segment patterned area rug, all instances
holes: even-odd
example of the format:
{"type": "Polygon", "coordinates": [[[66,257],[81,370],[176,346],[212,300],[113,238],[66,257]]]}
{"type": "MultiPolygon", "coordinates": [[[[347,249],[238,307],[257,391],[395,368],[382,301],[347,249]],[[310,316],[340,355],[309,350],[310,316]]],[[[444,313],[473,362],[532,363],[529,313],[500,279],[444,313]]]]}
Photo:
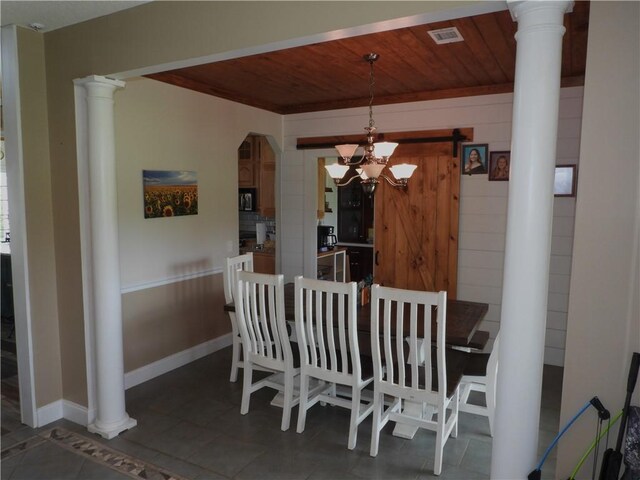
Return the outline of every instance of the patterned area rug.
{"type": "Polygon", "coordinates": [[[76,454],[81,455],[135,479],[160,480],[188,480],[183,477],[170,472],[162,468],[141,460],[134,458],[74,432],[58,427],[43,432],[24,441],[2,450],[1,455],[1,461],[42,444],[44,442],[49,441],[76,454]]]}

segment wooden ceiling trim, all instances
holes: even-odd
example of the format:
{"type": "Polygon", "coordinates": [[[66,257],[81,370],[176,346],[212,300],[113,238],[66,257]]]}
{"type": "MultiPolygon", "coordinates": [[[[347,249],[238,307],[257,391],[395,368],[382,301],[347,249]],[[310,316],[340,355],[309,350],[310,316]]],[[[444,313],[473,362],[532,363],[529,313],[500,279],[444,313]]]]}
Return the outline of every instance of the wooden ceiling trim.
{"type": "MultiPolygon", "coordinates": [[[[514,36],[517,26],[507,10],[493,13],[335,40],[186,68],[148,76],[157,80],[282,114],[287,114],[367,106],[369,99],[369,66],[362,56],[372,51],[379,53],[382,59],[375,64],[374,104],[379,105],[511,92],[515,73],[516,42],[514,36]],[[447,26],[457,26],[464,38],[464,42],[438,46],[428,34],[428,30],[447,26]]],[[[566,31],[563,41],[562,68],[562,86],[584,85],[589,13],[589,2],[576,2],[572,13],[565,16],[566,31]]]]}
{"type": "MultiPolygon", "coordinates": [[[[562,45],[561,76],[566,76],[571,75],[572,71],[572,35],[566,34],[562,38],[562,45]]],[[[572,21],[571,17],[567,16],[563,22],[567,32],[572,31],[572,21]]]]}
{"type": "Polygon", "coordinates": [[[219,89],[208,84],[204,84],[170,72],[165,72],[155,74],[145,75],[145,77],[203,93],[223,98],[240,103],[271,111],[278,113],[279,107],[273,104],[259,101],[253,98],[248,97],[244,98],[239,97],[236,92],[230,92],[219,89]]]}
{"type": "MultiPolygon", "coordinates": [[[[480,79],[473,73],[473,69],[468,66],[465,61],[459,58],[460,50],[456,53],[458,44],[445,44],[443,45],[437,45],[430,50],[434,56],[439,59],[440,62],[449,64],[450,68],[455,72],[455,76],[459,79],[458,87],[473,87],[481,84],[480,79]]],[[[424,41],[431,41],[430,37],[424,41]]],[[[464,44],[461,48],[465,48],[464,44]]]]}
{"type": "Polygon", "coordinates": [[[317,76],[326,78],[328,82],[325,91],[327,99],[336,98],[336,91],[341,96],[338,98],[347,98],[355,96],[359,97],[368,95],[368,78],[369,70],[367,62],[363,59],[363,55],[370,52],[365,51],[358,54],[348,55],[345,56],[344,49],[336,44],[335,48],[326,49],[320,45],[312,45],[310,48],[311,54],[308,61],[314,63],[317,67],[317,76]],[[346,62],[353,65],[346,68],[335,68],[334,65],[340,65],[346,62]]]}
{"type": "Polygon", "coordinates": [[[436,78],[437,74],[424,59],[422,55],[417,55],[413,58],[409,58],[405,55],[404,51],[410,43],[419,43],[414,35],[404,29],[393,31],[394,37],[392,44],[394,48],[394,55],[402,59],[406,67],[406,72],[412,72],[419,83],[418,90],[433,90],[444,87],[444,83],[436,78]]]}
{"type": "MultiPolygon", "coordinates": [[[[429,79],[427,89],[431,90],[445,88],[450,84],[449,78],[454,76],[450,69],[440,61],[429,55],[418,55],[415,62],[424,67],[420,71],[426,70],[426,74],[425,78],[429,79]]],[[[397,31],[397,35],[402,45],[406,46],[412,51],[420,51],[424,46],[423,42],[418,38],[423,35],[427,35],[426,29],[424,33],[419,29],[408,28],[410,29],[397,31]]]]}
{"type": "Polygon", "coordinates": [[[459,69],[459,64],[450,65],[443,61],[442,57],[436,54],[433,47],[433,42],[425,30],[414,27],[410,27],[409,29],[421,46],[417,50],[422,52],[426,60],[432,67],[433,74],[441,76],[441,82],[450,87],[453,86],[458,87],[469,86],[473,86],[465,76],[459,69]]]}
{"type": "MultiPolygon", "coordinates": [[[[415,92],[393,95],[376,96],[374,101],[375,105],[380,105],[404,103],[462,97],[504,93],[508,93],[513,91],[513,82],[508,84],[492,85],[483,85],[472,87],[465,87],[453,89],[415,92]]],[[[340,109],[360,107],[368,105],[368,98],[364,99],[351,99],[343,101],[334,101],[319,103],[295,105],[282,107],[282,114],[289,114],[340,109]]]]}
{"type": "Polygon", "coordinates": [[[464,39],[468,42],[469,48],[486,71],[490,78],[492,83],[506,83],[508,79],[488,47],[474,22],[470,18],[454,19],[453,24],[457,27],[464,39]]]}
{"type": "Polygon", "coordinates": [[[494,56],[497,62],[509,81],[513,81],[515,74],[515,55],[513,55],[508,45],[509,39],[506,38],[496,19],[496,16],[486,14],[473,17],[473,21],[483,37],[487,45],[490,45],[494,56]]]}
{"type": "Polygon", "coordinates": [[[431,42],[434,53],[440,58],[443,63],[447,62],[459,72],[458,77],[468,81],[467,86],[474,86],[482,84],[491,83],[491,79],[485,70],[484,66],[470,48],[470,39],[464,35],[462,29],[460,32],[465,41],[439,45],[435,43],[428,34],[428,30],[435,30],[455,26],[452,21],[432,23],[424,31],[425,37],[431,42]]]}
{"type": "Polygon", "coordinates": [[[324,96],[331,94],[330,98],[335,98],[339,90],[333,86],[331,80],[325,75],[321,75],[316,71],[317,67],[314,61],[302,52],[294,51],[288,53],[287,59],[276,54],[270,61],[270,67],[264,71],[264,75],[268,75],[269,81],[278,84],[277,95],[281,103],[286,103],[288,98],[295,98],[303,104],[318,99],[314,94],[316,90],[324,96]]]}
{"type": "MultiPolygon", "coordinates": [[[[374,67],[375,84],[374,89],[375,96],[382,94],[390,94],[397,93],[398,89],[404,90],[416,88],[411,83],[410,76],[398,74],[401,67],[398,66],[396,55],[388,51],[385,46],[388,42],[384,36],[373,48],[371,44],[371,40],[367,41],[365,36],[338,41],[343,51],[348,51],[353,58],[362,58],[366,54],[372,52],[380,54],[379,60],[375,62],[374,67]]],[[[365,73],[360,81],[368,96],[369,74],[369,68],[367,62],[362,60],[365,69],[365,73]]]]}
{"type": "MultiPolygon", "coordinates": [[[[389,141],[407,144],[425,142],[451,142],[452,135],[465,139],[462,141],[474,141],[474,128],[461,128],[459,129],[450,129],[428,130],[401,132],[395,132],[377,133],[375,141],[389,141]]],[[[366,136],[363,129],[363,133],[359,135],[340,135],[316,137],[302,137],[297,139],[296,148],[300,150],[307,149],[330,148],[338,144],[358,144],[362,146],[366,143],[366,136]]]]}
{"type": "Polygon", "coordinates": [[[590,6],[590,2],[576,2],[574,9],[574,13],[566,18],[571,18],[571,32],[564,34],[571,38],[571,74],[584,73],[586,66],[586,55],[590,6]]]}
{"type": "Polygon", "coordinates": [[[500,15],[496,15],[496,21],[502,32],[505,43],[504,45],[509,56],[512,60],[514,64],[514,70],[515,68],[515,62],[517,46],[517,42],[515,37],[518,27],[516,22],[512,18],[508,11],[503,11],[500,15]]]}

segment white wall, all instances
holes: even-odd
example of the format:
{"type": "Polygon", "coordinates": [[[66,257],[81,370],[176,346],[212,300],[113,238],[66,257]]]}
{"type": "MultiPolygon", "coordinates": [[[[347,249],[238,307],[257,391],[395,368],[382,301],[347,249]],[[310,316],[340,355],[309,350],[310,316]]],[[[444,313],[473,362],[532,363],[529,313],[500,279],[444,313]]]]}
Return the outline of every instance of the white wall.
{"type": "MultiPolygon", "coordinates": [[[[458,298],[488,303],[490,307],[482,328],[490,331],[493,339],[499,329],[505,240],[508,182],[489,182],[487,175],[462,176],[459,235],[458,272],[458,298]]],[[[368,117],[364,108],[285,116],[285,152],[283,161],[282,196],[282,217],[290,219],[287,228],[292,234],[283,238],[283,251],[294,252],[282,266],[287,279],[304,272],[305,252],[313,253],[314,234],[305,224],[315,208],[310,196],[315,194],[315,183],[307,177],[315,175],[309,164],[319,156],[336,154],[326,151],[295,151],[296,138],[361,133],[368,117]]],[[[374,107],[374,116],[380,132],[474,127],[474,143],[488,143],[490,151],[509,150],[511,138],[512,94],[494,95],[374,107]]],[[[572,248],[575,198],[555,198],[545,363],[563,365],[572,248]]],[[[557,164],[577,164],[579,155],[582,102],[582,87],[562,89],[557,150],[557,164]]]]}
{"type": "MultiPolygon", "coordinates": [[[[561,424],[566,423],[586,401],[596,394],[612,413],[619,411],[624,403],[631,353],[640,351],[640,244],[640,160],[639,156],[640,108],[640,46],[638,34],[640,27],[640,4],[636,2],[592,2],[589,27],[581,151],[581,167],[578,183],[575,228],[575,238],[569,308],[565,366],[561,414],[561,424]]],[[[581,454],[593,437],[596,414],[591,410],[574,425],[560,443],[556,478],[567,478],[581,454]]],[[[640,384],[636,384],[632,405],[640,404],[640,384]]],[[[590,468],[586,465],[578,478],[587,478],[590,468]]],[[[617,439],[617,424],[610,434],[610,438],[617,439]]]]}

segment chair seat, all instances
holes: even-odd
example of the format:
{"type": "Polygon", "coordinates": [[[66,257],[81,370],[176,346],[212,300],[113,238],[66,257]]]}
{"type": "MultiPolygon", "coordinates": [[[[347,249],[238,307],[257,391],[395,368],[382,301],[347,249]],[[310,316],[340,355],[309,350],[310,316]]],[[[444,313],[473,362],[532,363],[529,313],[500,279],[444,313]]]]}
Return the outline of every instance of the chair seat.
{"type": "Polygon", "coordinates": [[[461,381],[460,410],[469,413],[488,417],[489,423],[490,434],[493,435],[493,422],[495,407],[496,380],[498,365],[497,357],[498,345],[498,337],[497,335],[491,353],[476,353],[463,351],[455,349],[450,349],[447,353],[447,361],[451,358],[455,358],[455,361],[464,363],[463,377],[461,381]],[[486,406],[473,401],[469,401],[471,391],[483,392],[485,397],[486,406]]]}
{"type": "MultiPolygon", "coordinates": [[[[373,377],[373,360],[371,356],[360,354],[359,356],[360,360],[361,372],[361,379],[365,380],[373,377]]],[[[353,374],[351,367],[353,363],[351,360],[349,354],[349,358],[347,362],[348,368],[348,373],[353,374]]],[[[340,352],[337,352],[337,360],[338,364],[341,364],[342,360],[340,352]]]]}
{"type": "MultiPolygon", "coordinates": [[[[447,385],[446,394],[448,398],[453,394],[460,383],[465,371],[467,358],[462,355],[458,355],[458,353],[465,353],[447,349],[446,356],[446,363],[447,385]],[[450,355],[450,351],[455,353],[450,355]]],[[[436,357],[436,347],[432,346],[432,372],[431,376],[432,380],[431,391],[438,391],[438,377],[436,357]]],[[[425,367],[420,365],[418,372],[418,380],[420,388],[424,388],[426,382],[425,367]]],[[[412,373],[412,369],[408,365],[405,369],[405,383],[410,383],[412,373]]],[[[394,371],[398,371],[397,366],[395,366],[394,371]]]]}
{"type": "Polygon", "coordinates": [[[490,354],[478,353],[471,353],[448,348],[447,353],[447,363],[454,362],[457,364],[463,364],[463,376],[486,376],[487,366],[489,360],[490,354]]]}
{"type": "Polygon", "coordinates": [[[483,350],[488,342],[490,338],[490,333],[487,331],[483,331],[479,330],[475,332],[467,346],[473,350],[483,350]]]}

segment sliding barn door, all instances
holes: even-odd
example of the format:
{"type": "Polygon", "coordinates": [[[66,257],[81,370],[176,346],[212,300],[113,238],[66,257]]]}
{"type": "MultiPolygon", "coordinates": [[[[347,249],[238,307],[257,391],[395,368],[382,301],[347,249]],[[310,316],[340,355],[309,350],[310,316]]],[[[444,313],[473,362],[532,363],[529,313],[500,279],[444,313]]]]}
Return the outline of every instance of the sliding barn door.
{"type": "Polygon", "coordinates": [[[458,224],[460,179],[459,159],[452,156],[452,143],[442,143],[400,144],[389,164],[410,163],[418,166],[410,180],[407,190],[395,189],[382,180],[375,191],[375,259],[374,274],[375,282],[392,287],[428,291],[446,290],[450,298],[456,298],[457,280],[458,224]]]}

